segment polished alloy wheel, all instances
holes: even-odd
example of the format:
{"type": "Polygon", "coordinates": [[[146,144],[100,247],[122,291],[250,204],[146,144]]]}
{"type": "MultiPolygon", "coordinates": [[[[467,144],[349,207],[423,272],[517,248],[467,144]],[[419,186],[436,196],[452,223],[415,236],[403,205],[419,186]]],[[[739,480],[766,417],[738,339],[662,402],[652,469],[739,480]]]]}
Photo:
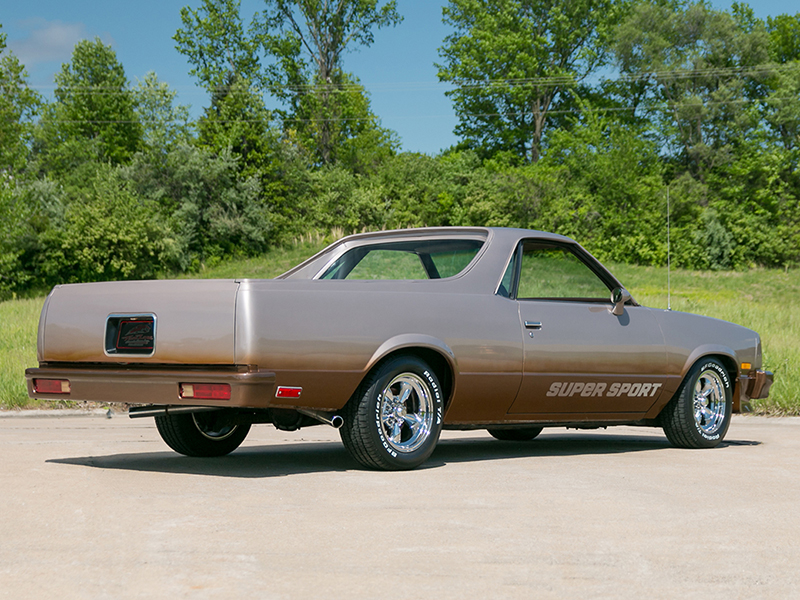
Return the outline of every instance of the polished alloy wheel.
{"type": "Polygon", "coordinates": [[[427,382],[415,374],[406,372],[396,376],[382,392],[379,405],[380,423],[384,434],[389,444],[394,450],[405,453],[412,452],[424,443],[430,434],[435,412],[431,390],[427,382]]]}
{"type": "Polygon", "coordinates": [[[699,429],[709,435],[715,434],[725,421],[727,404],[725,385],[719,373],[712,369],[707,369],[698,376],[694,389],[693,404],[695,421],[699,429]]]}
{"type": "Polygon", "coordinates": [[[214,441],[220,441],[229,437],[236,431],[237,425],[231,423],[226,419],[212,412],[206,413],[192,413],[193,420],[198,430],[204,437],[214,441]]]}

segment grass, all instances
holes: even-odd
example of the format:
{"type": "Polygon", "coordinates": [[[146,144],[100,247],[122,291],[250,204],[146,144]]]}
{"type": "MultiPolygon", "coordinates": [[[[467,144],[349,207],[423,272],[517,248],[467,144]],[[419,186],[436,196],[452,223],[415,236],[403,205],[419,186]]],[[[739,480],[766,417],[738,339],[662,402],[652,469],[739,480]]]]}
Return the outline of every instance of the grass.
{"type": "MultiPolygon", "coordinates": [[[[764,367],[775,373],[775,382],[770,391],[770,398],[753,402],[755,412],[775,415],[800,414],[800,271],[769,270],[758,269],[742,272],[717,272],[673,271],[671,275],[671,309],[709,316],[737,323],[757,331],[761,335],[764,367]]],[[[610,270],[623,282],[639,303],[656,308],[667,308],[667,274],[665,268],[610,265],[610,270]]]]}
{"type": "MultiPolygon", "coordinates": [[[[769,399],[755,402],[756,412],[775,415],[800,415],[800,271],[756,270],[741,272],[697,272],[678,270],[672,272],[671,309],[706,315],[738,323],[761,333],[765,367],[775,372],[776,377],[769,399]]],[[[0,409],[37,407],[38,403],[27,398],[24,376],[25,367],[36,366],[36,332],[39,314],[44,297],[0,302],[0,409]]],[[[325,246],[322,240],[309,240],[284,249],[278,249],[258,258],[227,261],[189,276],[197,278],[271,278],[285,271],[325,246]]],[[[665,268],[609,265],[610,269],[626,286],[640,303],[657,308],[667,308],[667,276],[665,268]]]]}
{"type": "Polygon", "coordinates": [[[0,408],[32,407],[38,405],[38,401],[28,400],[24,375],[25,368],[38,366],[36,359],[37,329],[39,316],[44,298],[30,298],[0,302],[0,408]]]}

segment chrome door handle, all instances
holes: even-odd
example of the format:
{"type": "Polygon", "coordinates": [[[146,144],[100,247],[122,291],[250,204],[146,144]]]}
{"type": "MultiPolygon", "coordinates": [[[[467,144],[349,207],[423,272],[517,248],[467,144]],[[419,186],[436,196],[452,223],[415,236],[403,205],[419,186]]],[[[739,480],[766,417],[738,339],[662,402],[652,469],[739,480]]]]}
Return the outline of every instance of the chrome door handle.
{"type": "Polygon", "coordinates": [[[541,330],[543,327],[541,322],[535,321],[525,321],[524,324],[527,329],[541,330]]]}

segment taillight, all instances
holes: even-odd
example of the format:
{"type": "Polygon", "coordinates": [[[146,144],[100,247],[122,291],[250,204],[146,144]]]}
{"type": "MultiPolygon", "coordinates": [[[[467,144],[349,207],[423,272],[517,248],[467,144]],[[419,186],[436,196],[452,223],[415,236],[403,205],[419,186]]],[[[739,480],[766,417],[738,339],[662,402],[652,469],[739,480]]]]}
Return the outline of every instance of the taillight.
{"type": "Polygon", "coordinates": [[[220,400],[230,400],[231,396],[231,388],[229,384],[188,383],[180,383],[180,398],[220,400]]]}
{"type": "Polygon", "coordinates": [[[69,380],[49,379],[34,379],[33,382],[34,391],[37,393],[48,394],[70,394],[71,388],[69,380]]]}

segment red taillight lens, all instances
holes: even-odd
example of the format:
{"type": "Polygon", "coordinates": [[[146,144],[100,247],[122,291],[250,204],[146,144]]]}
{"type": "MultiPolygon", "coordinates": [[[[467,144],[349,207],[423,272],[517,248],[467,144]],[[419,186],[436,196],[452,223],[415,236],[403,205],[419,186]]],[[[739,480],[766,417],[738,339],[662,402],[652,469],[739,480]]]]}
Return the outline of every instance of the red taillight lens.
{"type": "Polygon", "coordinates": [[[45,379],[33,379],[33,385],[35,392],[46,394],[70,394],[71,388],[69,380],[45,379]]]}
{"type": "Polygon", "coordinates": [[[219,400],[230,400],[231,396],[231,388],[229,384],[186,383],[180,383],[180,398],[204,399],[219,400]]]}
{"type": "Polygon", "coordinates": [[[300,398],[302,391],[302,387],[278,386],[276,393],[276,398],[300,398]]]}

